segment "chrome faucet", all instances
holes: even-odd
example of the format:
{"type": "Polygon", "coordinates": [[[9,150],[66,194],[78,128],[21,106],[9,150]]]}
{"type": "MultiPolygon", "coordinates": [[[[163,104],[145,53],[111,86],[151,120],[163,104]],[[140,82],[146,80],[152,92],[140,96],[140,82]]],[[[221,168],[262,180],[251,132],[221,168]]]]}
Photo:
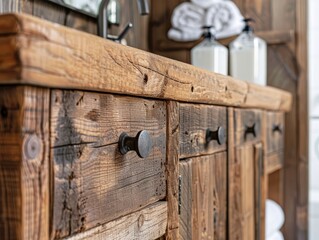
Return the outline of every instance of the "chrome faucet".
{"type": "MultiPolygon", "coordinates": [[[[119,41],[125,36],[129,29],[133,26],[132,23],[128,23],[124,30],[123,31],[118,37],[110,36],[108,33],[108,18],[107,7],[109,3],[110,0],[102,0],[102,1],[99,8],[98,21],[98,33],[101,37],[113,40],[119,41]]],[[[149,7],[148,0],[136,0],[138,7],[138,8],[140,15],[148,15],[149,13],[149,7]]]]}

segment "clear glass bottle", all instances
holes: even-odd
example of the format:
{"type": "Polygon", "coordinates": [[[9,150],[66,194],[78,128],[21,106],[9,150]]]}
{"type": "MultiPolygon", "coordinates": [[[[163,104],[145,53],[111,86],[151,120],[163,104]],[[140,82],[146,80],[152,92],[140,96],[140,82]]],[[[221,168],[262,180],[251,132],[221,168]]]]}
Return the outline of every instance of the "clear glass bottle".
{"type": "Polygon", "coordinates": [[[208,70],[213,72],[222,74],[227,75],[228,71],[228,49],[224,46],[215,41],[214,37],[210,30],[213,27],[209,26],[204,27],[205,31],[204,35],[205,39],[191,50],[191,61],[192,65],[208,70]]]}
{"type": "Polygon", "coordinates": [[[258,37],[253,33],[253,29],[250,25],[250,22],[254,19],[244,19],[246,25],[242,32],[230,45],[230,75],[237,79],[243,80],[263,85],[267,85],[267,45],[265,41],[258,37]]]}

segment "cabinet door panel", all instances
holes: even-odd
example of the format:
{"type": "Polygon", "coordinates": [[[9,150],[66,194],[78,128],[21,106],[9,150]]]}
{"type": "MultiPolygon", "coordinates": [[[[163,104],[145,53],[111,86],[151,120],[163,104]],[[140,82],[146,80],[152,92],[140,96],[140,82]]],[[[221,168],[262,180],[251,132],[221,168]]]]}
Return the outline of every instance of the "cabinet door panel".
{"type": "Polygon", "coordinates": [[[253,110],[229,109],[229,153],[228,157],[229,167],[229,199],[228,197],[229,237],[230,240],[258,240],[263,239],[263,235],[265,191],[266,182],[263,176],[264,163],[263,158],[263,146],[261,143],[261,120],[262,112],[253,110]]]}
{"type": "Polygon", "coordinates": [[[180,163],[180,173],[181,177],[180,196],[181,201],[180,212],[180,239],[210,239],[221,240],[226,239],[226,209],[227,205],[226,201],[227,187],[227,174],[226,170],[227,164],[227,157],[226,152],[223,152],[208,156],[189,159],[180,163]]]}

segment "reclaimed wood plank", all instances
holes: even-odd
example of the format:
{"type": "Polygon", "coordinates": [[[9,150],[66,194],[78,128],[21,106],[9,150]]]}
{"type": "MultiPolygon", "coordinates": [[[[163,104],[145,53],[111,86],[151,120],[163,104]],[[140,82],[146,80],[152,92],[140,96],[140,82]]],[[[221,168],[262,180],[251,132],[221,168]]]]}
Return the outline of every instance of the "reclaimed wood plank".
{"type": "Polygon", "coordinates": [[[100,94],[91,92],[52,90],[51,97],[51,155],[53,163],[54,179],[54,186],[53,233],[55,238],[66,237],[76,233],[82,232],[140,209],[166,197],[166,178],[165,173],[166,151],[166,106],[165,102],[104,94],[100,94]],[[123,156],[118,149],[118,140],[121,133],[125,132],[134,137],[141,130],[147,130],[151,137],[153,146],[149,155],[146,159],[139,158],[135,152],[130,152],[123,156]]]}
{"type": "Polygon", "coordinates": [[[209,142],[206,141],[207,130],[216,131],[221,127],[225,130],[225,137],[227,140],[227,127],[226,108],[213,106],[203,105],[184,104],[180,104],[180,158],[185,158],[216,153],[217,152],[225,151],[227,147],[226,141],[220,145],[216,139],[209,142]]]}
{"type": "Polygon", "coordinates": [[[188,159],[180,162],[181,188],[180,231],[180,239],[216,239],[221,240],[226,239],[227,209],[227,155],[226,151],[210,155],[188,159]]]}
{"type": "Polygon", "coordinates": [[[0,34],[16,33],[17,42],[16,48],[18,52],[17,65],[21,68],[16,70],[19,77],[14,79],[8,79],[0,75],[0,83],[5,84],[29,84],[53,87],[80,89],[118,93],[191,102],[231,106],[250,107],[256,107],[274,110],[280,110],[289,111],[292,99],[289,93],[274,88],[257,86],[246,82],[234,80],[230,77],[212,73],[183,63],[178,62],[108,41],[89,34],[83,33],[28,16],[19,14],[20,15],[5,15],[0,18],[0,25],[5,26],[0,30],[0,34]],[[3,23],[8,21],[12,24],[3,23]]]}
{"type": "Polygon", "coordinates": [[[10,87],[3,86],[0,90],[0,188],[0,238],[5,240],[8,239],[49,239],[49,214],[50,210],[49,203],[49,110],[50,90],[31,87],[10,87]]]}
{"type": "Polygon", "coordinates": [[[179,207],[178,203],[179,193],[179,130],[180,126],[179,111],[179,103],[171,101],[167,102],[167,120],[168,118],[167,126],[167,160],[166,164],[167,186],[167,191],[168,213],[168,222],[167,226],[166,239],[170,239],[173,240],[178,239],[179,232],[178,227],[179,229],[179,207]]]}
{"type": "Polygon", "coordinates": [[[158,238],[165,234],[167,223],[167,202],[158,202],[143,209],[137,212],[128,215],[121,218],[97,227],[83,233],[78,234],[66,239],[69,240],[137,240],[144,239],[153,240],[158,238]]]}
{"type": "Polygon", "coordinates": [[[193,226],[192,219],[192,198],[193,200],[192,191],[192,159],[188,159],[184,161],[180,161],[179,168],[181,180],[180,193],[179,191],[181,203],[180,204],[179,227],[179,238],[177,239],[185,240],[192,239],[192,230],[193,226]]]}

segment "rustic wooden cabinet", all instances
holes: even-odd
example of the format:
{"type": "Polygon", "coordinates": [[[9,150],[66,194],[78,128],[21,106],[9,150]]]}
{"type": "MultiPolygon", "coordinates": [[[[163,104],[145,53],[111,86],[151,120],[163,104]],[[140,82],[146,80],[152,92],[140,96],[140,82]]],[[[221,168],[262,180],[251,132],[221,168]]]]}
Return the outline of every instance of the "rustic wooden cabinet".
{"type": "Polygon", "coordinates": [[[0,17],[0,155],[0,239],[142,239],[231,239],[254,240],[263,239],[264,234],[265,200],[267,196],[279,197],[278,190],[268,183],[279,179],[269,175],[279,171],[283,149],[284,113],[290,110],[292,98],[289,93],[274,88],[258,86],[202,70],[195,67],[121,45],[29,16],[8,14],[0,17]],[[139,134],[144,129],[149,137],[140,142],[139,134]],[[132,138],[123,141],[123,133],[132,138]]]}

